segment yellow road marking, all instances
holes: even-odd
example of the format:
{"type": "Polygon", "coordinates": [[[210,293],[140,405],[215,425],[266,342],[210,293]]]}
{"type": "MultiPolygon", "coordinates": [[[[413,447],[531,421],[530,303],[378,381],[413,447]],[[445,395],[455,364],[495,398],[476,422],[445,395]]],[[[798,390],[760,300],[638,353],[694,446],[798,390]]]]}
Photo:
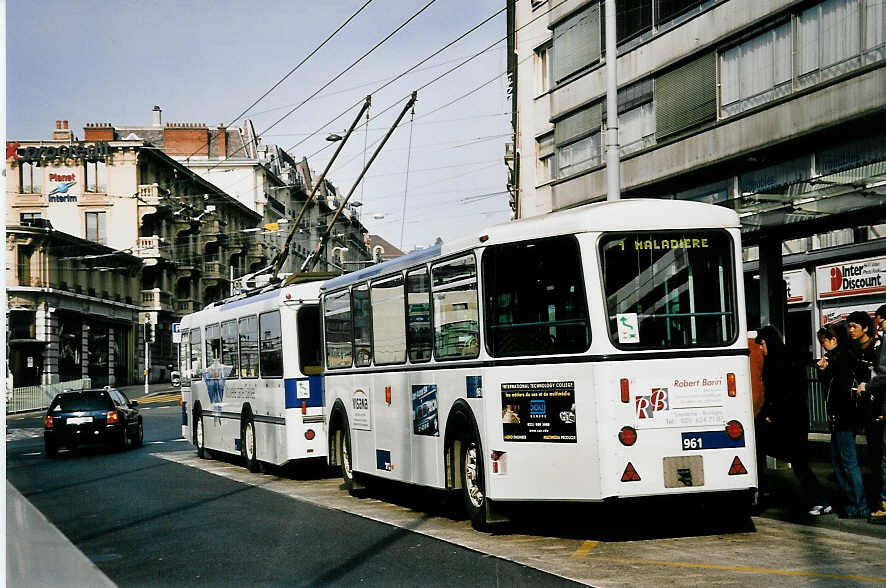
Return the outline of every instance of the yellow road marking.
{"type": "Polygon", "coordinates": [[[679,562],[605,557],[594,557],[593,560],[607,561],[616,563],[633,564],[641,564],[704,569],[708,569],[787,576],[810,577],[884,583],[886,578],[812,572],[735,566],[712,564],[702,564],[686,562],[679,562]]]}
{"type": "Polygon", "coordinates": [[[592,549],[599,545],[600,541],[593,541],[589,540],[584,542],[570,557],[572,558],[579,559],[585,558],[592,549]]]}
{"type": "Polygon", "coordinates": [[[140,405],[141,404],[158,403],[163,402],[178,401],[181,397],[180,393],[173,393],[169,394],[165,394],[137,399],[140,405]]]}

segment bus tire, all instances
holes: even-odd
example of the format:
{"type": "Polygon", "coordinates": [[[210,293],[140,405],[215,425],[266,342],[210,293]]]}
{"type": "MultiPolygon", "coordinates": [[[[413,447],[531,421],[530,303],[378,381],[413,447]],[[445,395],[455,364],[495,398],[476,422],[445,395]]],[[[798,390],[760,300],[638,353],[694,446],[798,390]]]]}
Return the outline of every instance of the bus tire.
{"type": "Polygon", "coordinates": [[[260,467],[256,452],[256,438],[254,421],[250,413],[246,413],[241,421],[241,454],[248,470],[253,473],[259,472],[260,467]]]}
{"type": "Polygon", "coordinates": [[[205,447],[205,432],[203,420],[202,410],[199,405],[195,409],[193,417],[194,427],[194,443],[197,448],[197,456],[201,459],[208,459],[208,453],[205,447]]]}
{"type": "Polygon", "coordinates": [[[354,476],[352,457],[352,447],[348,423],[346,419],[342,422],[342,428],[339,432],[338,438],[339,440],[339,452],[341,464],[341,472],[344,488],[348,493],[353,495],[359,488],[354,476]]]}
{"type": "Polygon", "coordinates": [[[485,474],[484,470],[482,446],[479,440],[475,436],[462,442],[461,457],[462,492],[466,511],[474,529],[480,531],[489,531],[489,526],[487,519],[488,506],[485,492],[485,474]]]}

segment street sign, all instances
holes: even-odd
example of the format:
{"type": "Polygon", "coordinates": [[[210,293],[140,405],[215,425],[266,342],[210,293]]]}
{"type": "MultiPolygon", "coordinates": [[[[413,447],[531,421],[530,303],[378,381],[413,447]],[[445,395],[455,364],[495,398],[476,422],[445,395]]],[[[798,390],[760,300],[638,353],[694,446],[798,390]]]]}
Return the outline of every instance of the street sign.
{"type": "Polygon", "coordinates": [[[172,343],[181,343],[181,338],[180,323],[172,323],[172,343]]]}

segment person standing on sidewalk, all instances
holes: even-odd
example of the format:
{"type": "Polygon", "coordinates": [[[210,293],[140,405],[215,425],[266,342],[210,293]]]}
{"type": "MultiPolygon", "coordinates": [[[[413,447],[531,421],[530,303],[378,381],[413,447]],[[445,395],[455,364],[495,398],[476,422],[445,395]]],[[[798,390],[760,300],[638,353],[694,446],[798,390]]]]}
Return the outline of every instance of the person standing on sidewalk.
{"type": "MultiPolygon", "coordinates": [[[[864,431],[867,443],[868,464],[872,473],[872,481],[871,494],[879,498],[882,491],[879,473],[883,456],[882,447],[882,423],[875,420],[873,403],[869,393],[866,389],[867,383],[872,377],[877,359],[876,355],[877,331],[869,314],[863,311],[854,311],[847,316],[847,327],[850,338],[857,347],[857,351],[860,362],[857,393],[857,407],[859,411],[859,424],[864,431]]],[[[879,511],[879,500],[872,510],[879,511]]]]}
{"type": "MultiPolygon", "coordinates": [[[[877,339],[874,344],[873,370],[874,374],[870,382],[862,389],[869,395],[872,411],[870,430],[876,437],[872,440],[879,445],[880,464],[872,470],[875,478],[879,477],[880,490],[878,498],[878,504],[871,516],[871,523],[886,524],[886,426],[886,365],[886,303],[876,310],[873,322],[873,332],[877,339]]],[[[871,443],[870,436],[867,441],[871,443]]]]}
{"type": "Polygon", "coordinates": [[[865,496],[862,476],[858,463],[855,439],[855,432],[858,424],[855,398],[854,383],[857,376],[858,362],[855,349],[848,337],[846,329],[841,324],[832,324],[818,330],[818,337],[826,355],[819,360],[818,366],[821,371],[821,378],[827,389],[826,404],[831,440],[832,460],[836,479],[842,490],[846,504],[845,512],[840,515],[855,519],[867,519],[870,513],[865,496]]]}
{"type": "Polygon", "coordinates": [[[809,466],[808,453],[808,433],[809,427],[806,377],[801,365],[792,357],[776,327],[768,325],[761,328],[755,340],[760,347],[764,358],[762,372],[764,391],[764,404],[761,411],[762,426],[766,432],[763,451],[775,457],[783,456],[789,462],[800,484],[805,500],[805,508],[809,515],[816,516],[830,513],[832,509],[825,497],[821,485],[809,466]]]}

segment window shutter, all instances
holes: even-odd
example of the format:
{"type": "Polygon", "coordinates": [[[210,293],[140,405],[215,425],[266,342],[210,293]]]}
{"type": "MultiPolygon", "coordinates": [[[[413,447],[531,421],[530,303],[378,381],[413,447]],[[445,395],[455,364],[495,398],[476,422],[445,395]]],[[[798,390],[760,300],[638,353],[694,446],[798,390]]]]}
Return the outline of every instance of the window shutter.
{"type": "Polygon", "coordinates": [[[580,136],[600,128],[601,124],[601,104],[598,102],[582,110],[555,122],[554,141],[555,145],[560,146],[573,140],[580,136]]]}
{"type": "Polygon", "coordinates": [[[600,59],[601,55],[601,41],[602,33],[600,19],[600,3],[595,3],[553,27],[554,65],[554,77],[557,82],[570,74],[600,59]]]}
{"type": "Polygon", "coordinates": [[[714,120],[716,115],[716,77],[715,66],[716,52],[711,52],[692,61],[655,79],[655,95],[657,127],[656,132],[656,139],[660,139],[710,120],[714,120]]]}

